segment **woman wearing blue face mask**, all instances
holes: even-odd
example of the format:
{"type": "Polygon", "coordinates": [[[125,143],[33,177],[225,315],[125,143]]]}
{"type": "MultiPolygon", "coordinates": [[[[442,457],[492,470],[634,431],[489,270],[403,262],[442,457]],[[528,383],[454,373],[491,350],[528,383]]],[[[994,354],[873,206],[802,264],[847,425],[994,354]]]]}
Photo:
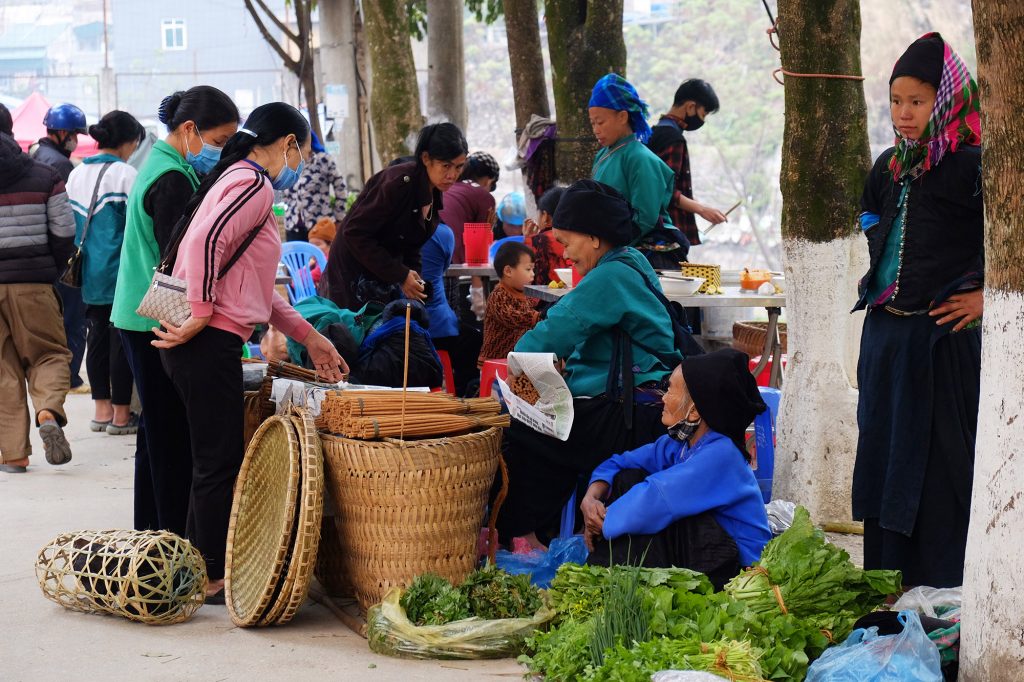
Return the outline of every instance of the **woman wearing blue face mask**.
{"type": "Polygon", "coordinates": [[[151,330],[157,321],[141,317],[135,312],[151,282],[153,273],[200,180],[197,170],[210,170],[214,164],[205,165],[218,151],[203,147],[222,145],[237,129],[240,116],[237,107],[226,94],[212,86],[198,86],[173,94],[161,101],[158,115],[169,131],[165,140],[157,141],[139,172],[128,197],[125,229],[110,321],[120,332],[121,342],[133,374],[143,410],[136,441],[135,522],[136,529],[168,529],[182,536],[185,532],[191,470],[190,444],[184,428],[185,410],[162,368],[151,330]]]}
{"type": "Polygon", "coordinates": [[[276,101],[256,108],[236,134],[228,138],[220,162],[207,174],[184,211],[191,218],[176,249],[173,276],[185,280],[191,315],[180,327],[161,320],[162,329],[154,328],[163,366],[185,408],[192,456],[192,480],[187,536],[204,555],[209,579],[208,594],[216,601],[223,586],[225,549],[234,483],[244,455],[241,350],[256,324],[268,323],[305,347],[320,377],[335,383],[349,370],[337,350],[274,290],[275,273],[281,254],[281,241],[272,207],[275,190],[289,189],[299,179],[310,151],[310,129],[300,112],[290,105],[276,101]]]}

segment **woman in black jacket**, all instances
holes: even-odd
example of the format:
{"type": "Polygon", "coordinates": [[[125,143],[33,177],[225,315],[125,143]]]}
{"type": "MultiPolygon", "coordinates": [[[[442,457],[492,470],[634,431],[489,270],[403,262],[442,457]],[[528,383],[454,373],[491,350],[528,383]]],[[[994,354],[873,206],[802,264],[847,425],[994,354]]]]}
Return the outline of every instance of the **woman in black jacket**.
{"type": "Polygon", "coordinates": [[[420,133],[413,160],[388,167],[370,178],[340,227],[341,236],[332,243],[326,273],[329,296],[339,307],[358,310],[368,302],[386,303],[402,295],[413,300],[424,300],[426,296],[421,275],[420,249],[436,229],[442,204],[441,195],[456,183],[466,162],[467,142],[458,127],[450,123],[427,125],[420,133]]]}

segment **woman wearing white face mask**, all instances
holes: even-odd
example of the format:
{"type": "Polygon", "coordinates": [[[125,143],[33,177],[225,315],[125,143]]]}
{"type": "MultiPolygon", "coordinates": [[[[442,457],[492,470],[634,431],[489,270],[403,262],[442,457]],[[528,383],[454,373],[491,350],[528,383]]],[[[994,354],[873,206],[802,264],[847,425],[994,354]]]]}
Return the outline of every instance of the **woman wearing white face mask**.
{"type": "Polygon", "coordinates": [[[761,550],[771,537],[763,500],[743,446],[744,430],[765,407],[748,367],[748,356],[738,351],[727,349],[686,359],[672,373],[661,420],[670,432],[648,445],[611,457],[596,468],[581,506],[585,523],[584,539],[592,552],[589,563],[639,563],[651,567],[683,567],[704,572],[717,588],[760,557],[761,550]]]}
{"type": "Polygon", "coordinates": [[[178,244],[168,249],[175,261],[173,276],[185,280],[192,315],[179,327],[161,320],[162,329],[154,327],[162,363],[185,407],[192,452],[192,480],[187,535],[205,556],[210,583],[208,593],[216,603],[223,585],[225,548],[234,482],[243,457],[243,428],[241,350],[256,324],[270,322],[274,327],[305,346],[320,376],[334,383],[349,369],[332,344],[319,333],[273,290],[281,249],[280,235],[271,209],[275,190],[290,188],[298,179],[310,148],[310,129],[299,111],[288,104],[277,102],[259,106],[225,145],[220,161],[207,175],[185,210],[192,217],[178,244]]]}

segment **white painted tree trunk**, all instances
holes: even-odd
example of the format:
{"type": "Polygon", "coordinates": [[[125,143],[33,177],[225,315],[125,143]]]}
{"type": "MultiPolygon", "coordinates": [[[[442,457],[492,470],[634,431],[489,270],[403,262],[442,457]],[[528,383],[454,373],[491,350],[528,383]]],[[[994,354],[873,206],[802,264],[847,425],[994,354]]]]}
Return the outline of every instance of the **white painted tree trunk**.
{"type": "Polygon", "coordinates": [[[966,553],[960,657],[960,680],[993,682],[1024,680],[1024,591],[1017,561],[1024,546],[1024,441],[1024,352],[1021,347],[1021,333],[1024,328],[1024,294],[987,290],[984,304],[981,388],[970,528],[966,553]]]}
{"type": "Polygon", "coordinates": [[[849,521],[851,517],[851,482],[858,435],[856,416],[857,399],[856,366],[864,314],[851,315],[850,311],[856,300],[856,282],[867,269],[867,254],[863,236],[855,235],[825,243],[816,243],[800,239],[783,239],[783,248],[786,276],[788,343],[788,362],[779,410],[773,497],[793,501],[808,508],[815,522],[849,521]]]}

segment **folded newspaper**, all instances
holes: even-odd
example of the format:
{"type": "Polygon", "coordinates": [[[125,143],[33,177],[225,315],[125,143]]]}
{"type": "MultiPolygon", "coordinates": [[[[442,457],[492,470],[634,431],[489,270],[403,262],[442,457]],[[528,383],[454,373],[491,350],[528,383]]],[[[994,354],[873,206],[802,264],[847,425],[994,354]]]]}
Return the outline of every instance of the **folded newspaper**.
{"type": "Polygon", "coordinates": [[[508,355],[509,378],[525,374],[539,394],[539,398],[535,404],[531,404],[514,393],[506,381],[498,378],[500,391],[512,417],[538,432],[565,441],[569,438],[574,416],[572,396],[560,372],[555,368],[556,356],[550,353],[519,353],[513,352],[508,355]]]}

